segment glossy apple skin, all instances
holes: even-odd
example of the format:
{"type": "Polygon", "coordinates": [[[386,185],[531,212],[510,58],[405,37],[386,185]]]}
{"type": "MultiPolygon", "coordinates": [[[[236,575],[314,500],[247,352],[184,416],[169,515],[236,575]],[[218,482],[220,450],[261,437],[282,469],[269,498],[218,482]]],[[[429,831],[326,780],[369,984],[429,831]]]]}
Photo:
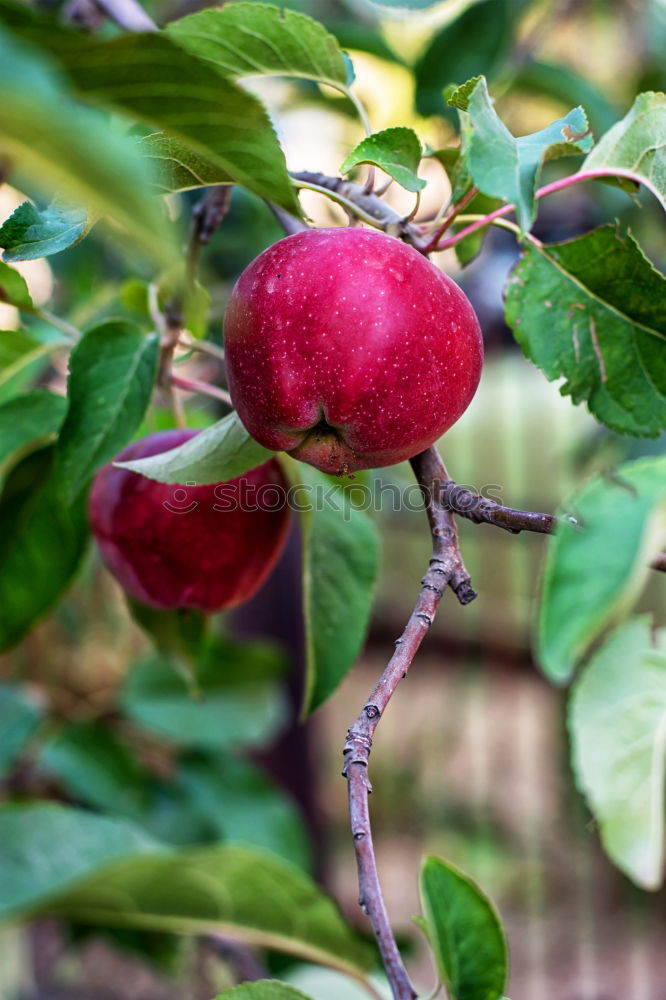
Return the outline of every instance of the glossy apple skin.
{"type": "MultiPolygon", "coordinates": [[[[152,481],[136,473],[107,464],[95,475],[89,499],[89,513],[92,529],[105,563],[126,591],[142,603],[161,608],[191,608],[211,613],[245,602],[257,591],[275,564],[285,542],[289,521],[289,509],[286,503],[287,484],[277,461],[272,460],[221,487],[217,486],[177,487],[152,481]],[[265,508],[246,509],[261,500],[260,487],[264,487],[265,508]]],[[[157,454],[180,445],[197,433],[183,430],[158,433],[128,445],[113,461],[136,459],[157,454]]]]}
{"type": "Polygon", "coordinates": [[[483,341],[476,314],[460,287],[415,250],[395,238],[373,231],[343,228],[308,231],[287,237],[267,249],[246,268],[235,285],[226,311],[224,335],[227,373],[232,400],[248,432],[265,447],[288,452],[326,472],[341,476],[360,469],[386,466],[414,456],[438,439],[463,414],[477,389],[483,361],[483,341]]]}

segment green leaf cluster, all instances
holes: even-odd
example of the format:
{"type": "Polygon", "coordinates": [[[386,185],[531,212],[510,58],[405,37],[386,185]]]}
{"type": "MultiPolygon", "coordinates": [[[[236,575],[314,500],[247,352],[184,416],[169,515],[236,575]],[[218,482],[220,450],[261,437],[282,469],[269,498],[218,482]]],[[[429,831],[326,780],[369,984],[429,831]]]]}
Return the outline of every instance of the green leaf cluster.
{"type": "Polygon", "coordinates": [[[666,765],[666,745],[663,738],[666,702],[666,681],[663,633],[653,630],[648,617],[627,618],[646,583],[652,560],[666,547],[666,460],[662,457],[625,464],[612,473],[591,480],[569,500],[568,509],[576,519],[576,524],[563,522],[550,547],[543,580],[537,641],[537,657],[546,674],[559,684],[569,681],[582,662],[571,692],[569,714],[573,764],[577,780],[597,820],[609,856],[642,888],[657,889],[663,877],[664,769],[666,765]]]}

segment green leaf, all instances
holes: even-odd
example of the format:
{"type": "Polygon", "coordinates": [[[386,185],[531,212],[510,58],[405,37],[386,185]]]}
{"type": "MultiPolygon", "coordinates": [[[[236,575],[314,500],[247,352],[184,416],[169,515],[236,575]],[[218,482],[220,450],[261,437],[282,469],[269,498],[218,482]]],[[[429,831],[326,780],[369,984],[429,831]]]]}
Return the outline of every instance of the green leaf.
{"type": "Polygon", "coordinates": [[[209,186],[231,184],[233,179],[229,171],[190,148],[187,144],[163,133],[153,133],[138,140],[138,146],[142,153],[153,165],[158,187],[166,193],[172,193],[209,186]]]}
{"type": "Polygon", "coordinates": [[[39,766],[59,779],[69,794],[81,801],[108,812],[131,816],[138,811],[145,802],[146,792],[145,777],[132,752],[110,729],[99,722],[78,721],[69,723],[42,747],[39,757],[39,766]]]}
{"type": "Polygon", "coordinates": [[[89,101],[123,112],[178,139],[220,169],[234,182],[296,214],[301,212],[287,172],[283,154],[266,111],[256,97],[238,86],[210,63],[190,54],[166,33],[128,34],[108,41],[65,29],[54,20],[37,16],[5,1],[2,6],[4,16],[11,28],[30,40],[38,41],[52,53],[78,93],[89,101]]]}
{"type": "Polygon", "coordinates": [[[508,961],[506,940],[499,916],[490,901],[472,880],[448,863],[437,857],[429,856],[423,863],[420,881],[421,898],[428,929],[428,935],[442,980],[446,985],[451,1000],[498,1000],[503,996],[507,978],[508,961]]]}
{"type": "Polygon", "coordinates": [[[59,429],[64,419],[67,408],[67,402],[65,398],[45,390],[37,389],[21,395],[17,396],[0,405],[0,477],[5,473],[8,467],[26,454],[44,445],[59,429]]]}
{"type": "MultiPolygon", "coordinates": [[[[212,64],[216,70],[231,79],[267,74],[314,79],[348,93],[347,66],[345,56],[336,40],[321,24],[298,12],[260,3],[238,2],[219,9],[207,9],[173,22],[164,29],[165,34],[193,56],[212,64]]],[[[169,137],[150,136],[141,143],[151,156],[160,160],[160,176],[165,190],[175,191],[213,184],[234,183],[233,171],[221,170],[221,163],[213,164],[201,150],[195,151],[169,137]]]]}
{"type": "Polygon", "coordinates": [[[4,683],[0,687],[0,730],[2,737],[0,744],[0,778],[4,777],[13,763],[35,732],[43,716],[43,707],[35,696],[27,687],[4,683]]]}
{"type": "MultiPolygon", "coordinates": [[[[191,751],[179,761],[177,769],[164,780],[140,766],[133,750],[106,725],[97,722],[69,722],[43,746],[37,761],[40,771],[56,778],[72,799],[101,811],[133,820],[159,840],[179,846],[229,841],[264,848],[307,871],[310,863],[308,839],[297,807],[257,766],[219,752],[191,751]]],[[[13,750],[19,726],[12,726],[15,713],[13,707],[11,719],[4,709],[4,687],[0,687],[0,723],[5,723],[7,739],[3,741],[3,750],[13,750]]]]}
{"type": "Polygon", "coordinates": [[[580,173],[610,168],[628,171],[639,176],[640,180],[648,187],[666,210],[666,94],[657,92],[639,94],[627,115],[603,136],[586,158],[580,169],[580,173]]]}
{"type": "Polygon", "coordinates": [[[207,749],[247,746],[263,746],[269,743],[285,723],[286,707],[275,681],[271,679],[254,679],[251,674],[245,676],[246,662],[249,671],[257,669],[253,657],[275,659],[275,654],[250,646],[246,648],[239,644],[219,642],[210,653],[208,660],[201,664],[196,677],[199,696],[194,698],[185,682],[167,662],[157,657],[149,657],[134,665],[127,677],[122,696],[122,708],[134,721],[160,736],[179,745],[207,749]]]}
{"type": "Polygon", "coordinates": [[[420,141],[413,129],[402,127],[387,129],[364,138],[345,159],[340,168],[340,173],[347,173],[355,166],[362,163],[372,163],[380,168],[408,191],[417,192],[424,188],[427,181],[417,178],[417,172],[422,153],[420,141]]]}
{"type": "Polygon", "coordinates": [[[574,404],[586,399],[589,409],[598,420],[615,430],[639,436],[656,436],[666,425],[666,278],[653,267],[631,236],[622,237],[613,226],[607,224],[582,237],[546,247],[527,246],[509,279],[506,295],[506,320],[527,357],[540,367],[549,380],[564,377],[566,381],[559,391],[572,397],[574,404]]]}
{"type": "Polygon", "coordinates": [[[50,803],[33,803],[22,805],[5,805],[0,808],[0,841],[3,847],[0,857],[0,882],[3,888],[0,904],[0,920],[14,914],[37,906],[81,880],[96,870],[120,858],[161,850],[160,846],[139,829],[124,821],[108,818],[50,803]]]}
{"type": "Polygon", "coordinates": [[[0,302],[4,302],[24,311],[33,312],[35,308],[33,303],[24,278],[20,273],[6,263],[0,262],[0,302]]]}
{"type": "Polygon", "coordinates": [[[591,148],[592,142],[583,108],[576,108],[541,131],[515,139],[495,112],[485,79],[481,78],[469,95],[466,112],[461,112],[463,119],[463,155],[473,181],[482,193],[515,204],[519,223],[523,230],[529,229],[536,215],[534,196],[543,163],[552,158],[584,152],[591,148]]]}
{"type": "Polygon", "coordinates": [[[27,366],[51,353],[55,348],[68,346],[70,342],[65,340],[43,342],[20,330],[0,331],[0,387],[27,366]]]}
{"type": "Polygon", "coordinates": [[[200,485],[215,484],[229,481],[262,464],[275,454],[257,443],[248,433],[235,412],[202,431],[193,438],[178,447],[154,456],[117,464],[125,468],[163,483],[200,485]]]}
{"type": "Polygon", "coordinates": [[[436,34],[417,62],[415,68],[416,90],[416,108],[421,115],[447,114],[448,110],[443,91],[449,84],[467,80],[482,73],[492,78],[501,68],[508,55],[514,33],[516,16],[525,5],[519,0],[484,0],[474,4],[436,34]]]}
{"type": "MultiPolygon", "coordinates": [[[[469,106],[469,99],[479,83],[485,78],[481,75],[477,75],[470,78],[464,83],[460,85],[452,85],[447,89],[445,94],[448,106],[460,111],[467,111],[469,106]]],[[[459,154],[459,149],[455,148],[451,150],[441,151],[459,154]]]]}
{"type": "Polygon", "coordinates": [[[0,856],[0,882],[3,886],[0,913],[7,917],[44,914],[63,916],[80,923],[192,934],[216,933],[252,945],[269,947],[358,976],[368,965],[370,955],[349,930],[332,902],[298,869],[263,851],[229,845],[182,851],[167,850],[129,824],[63,807],[41,805],[0,809],[0,834],[4,848],[0,856]],[[135,856],[108,863],[133,852],[135,856]]]}
{"type": "MultiPolygon", "coordinates": [[[[3,97],[0,113],[0,147],[47,196],[65,193],[72,200],[116,221],[148,258],[164,265],[174,259],[175,249],[172,230],[161,207],[152,195],[150,174],[133,141],[117,123],[75,102],[70,87],[43,52],[25,45],[2,28],[0,32],[0,87],[3,97]]],[[[34,17],[28,9],[7,3],[2,8],[4,20],[31,23],[34,17]]],[[[85,35],[67,32],[81,51],[86,44],[85,35]]],[[[65,32],[55,22],[47,23],[46,34],[65,32]]]]}
{"type": "Polygon", "coordinates": [[[57,602],[75,574],[85,549],[88,533],[83,494],[70,507],[63,504],[52,474],[54,449],[46,449],[30,455],[14,468],[6,482],[0,502],[0,630],[0,651],[5,651],[21,639],[25,632],[57,602]]]}
{"type": "Polygon", "coordinates": [[[644,889],[656,889],[662,884],[664,864],[664,783],[666,775],[666,631],[652,632],[650,618],[642,617],[629,622],[612,634],[591,659],[574,686],[569,715],[574,767],[578,783],[599,823],[603,844],[610,857],[634,882],[644,889]]]}
{"type": "Polygon", "coordinates": [[[236,987],[222,992],[215,1000],[312,1000],[307,995],[295,988],[277,980],[259,980],[255,982],[247,982],[236,987]]]}
{"type": "Polygon", "coordinates": [[[374,524],[365,513],[352,505],[344,489],[310,466],[298,464],[298,475],[305,487],[307,500],[304,504],[295,497],[302,515],[304,603],[307,649],[307,672],[302,713],[310,713],[322,704],[337,688],[354,664],[364,640],[371,612],[379,558],[379,540],[374,524]]]}
{"type": "Polygon", "coordinates": [[[40,211],[30,202],[26,201],[19,206],[0,228],[0,246],[4,248],[3,259],[9,262],[37,259],[60,252],[76,244],[86,235],[90,228],[87,211],[55,200],[46,208],[40,211]]]}
{"type": "Polygon", "coordinates": [[[320,966],[302,964],[288,970],[289,983],[319,1000],[368,1000],[369,995],[378,1000],[391,1000],[393,994],[385,975],[377,968],[364,979],[359,978],[355,981],[348,976],[338,971],[320,966]]]}
{"type": "Polygon", "coordinates": [[[268,850],[303,869],[307,869],[310,862],[307,834],[298,810],[290,798],[268,779],[264,773],[251,763],[218,753],[186,757],[181,763],[175,778],[186,794],[188,815],[199,815],[210,839],[243,843],[268,850]]]}
{"type": "Polygon", "coordinates": [[[205,640],[210,618],[206,613],[190,608],[163,609],[142,603],[129,595],[126,595],[127,604],[133,619],[150,638],[160,655],[179,675],[184,682],[192,698],[199,694],[196,676],[197,663],[205,640]]]}
{"type": "Polygon", "coordinates": [[[666,540],[666,457],[641,460],[621,466],[614,474],[594,478],[570,499],[567,508],[579,521],[579,526],[562,522],[549,546],[542,588],[537,641],[537,656],[543,670],[555,683],[564,683],[571,677],[578,661],[606,627],[624,614],[637,598],[650,572],[649,563],[661,550],[666,540]]]}
{"type": "Polygon", "coordinates": [[[124,320],[109,320],[89,330],[72,351],[68,384],[69,409],[61,432],[59,446],[59,476],[64,495],[70,499],[76,496],[97,469],[121,450],[141,422],[150,400],[157,370],[160,340],[156,334],[146,336],[139,328],[124,320]]]}
{"type": "Polygon", "coordinates": [[[296,11],[262,3],[238,2],[219,9],[204,10],[171,23],[165,30],[166,34],[193,55],[210,62],[227,76],[234,78],[268,74],[311,79],[328,84],[342,91],[347,92],[347,69],[342,51],[337,41],[320,23],[296,11]]]}

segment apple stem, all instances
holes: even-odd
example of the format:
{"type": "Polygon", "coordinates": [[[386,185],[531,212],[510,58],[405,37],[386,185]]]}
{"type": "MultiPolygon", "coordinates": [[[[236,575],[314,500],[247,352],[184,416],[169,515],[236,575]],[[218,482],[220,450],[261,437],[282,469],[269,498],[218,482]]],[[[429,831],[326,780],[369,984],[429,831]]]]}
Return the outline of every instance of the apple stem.
{"type": "Polygon", "coordinates": [[[351,827],[357,861],[360,905],[369,916],[395,1000],[414,1000],[417,994],[409,978],[392,931],[380,884],[373,844],[368,804],[371,787],[368,776],[368,762],[375,730],[399,683],[407,674],[415,655],[430,627],[447,585],[451,587],[462,604],[469,603],[476,596],[459,550],[456,526],[452,512],[440,504],[437,495],[438,484],[448,477],[436,447],[432,446],[410,461],[422,491],[432,535],[433,549],[428,569],[422,581],[420,594],[409,620],[383,673],[348,733],[343,752],[345,762],[343,776],[347,778],[351,827]]]}

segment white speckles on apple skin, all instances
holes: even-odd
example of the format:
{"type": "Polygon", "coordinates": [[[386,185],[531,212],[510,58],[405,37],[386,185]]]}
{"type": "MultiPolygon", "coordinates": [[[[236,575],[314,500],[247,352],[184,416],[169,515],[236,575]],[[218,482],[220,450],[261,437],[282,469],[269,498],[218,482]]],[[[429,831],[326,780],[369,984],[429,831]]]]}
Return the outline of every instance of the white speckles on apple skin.
{"type": "Polygon", "coordinates": [[[241,276],[231,296],[225,322],[225,344],[230,391],[242,421],[257,440],[271,449],[299,450],[296,456],[331,473],[387,465],[414,455],[437,439],[464,412],[478,386],[483,354],[481,334],[474,311],[459,287],[409,246],[374,230],[308,230],[280,241],[258,257],[241,276]],[[333,432],[321,430],[322,418],[333,432]]]}

